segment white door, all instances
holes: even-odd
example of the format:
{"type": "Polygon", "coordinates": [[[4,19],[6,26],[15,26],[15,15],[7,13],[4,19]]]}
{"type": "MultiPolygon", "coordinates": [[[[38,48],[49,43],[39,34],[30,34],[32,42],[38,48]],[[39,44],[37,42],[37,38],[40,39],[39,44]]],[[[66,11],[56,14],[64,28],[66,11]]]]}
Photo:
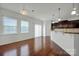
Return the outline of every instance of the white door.
{"type": "Polygon", "coordinates": [[[42,33],[40,32],[42,32],[41,29],[41,25],[35,24],[35,37],[40,37],[42,33]]]}
{"type": "Polygon", "coordinates": [[[37,51],[41,49],[42,47],[42,38],[41,40],[42,33],[42,29],[41,25],[35,24],[35,51],[37,51]]]}

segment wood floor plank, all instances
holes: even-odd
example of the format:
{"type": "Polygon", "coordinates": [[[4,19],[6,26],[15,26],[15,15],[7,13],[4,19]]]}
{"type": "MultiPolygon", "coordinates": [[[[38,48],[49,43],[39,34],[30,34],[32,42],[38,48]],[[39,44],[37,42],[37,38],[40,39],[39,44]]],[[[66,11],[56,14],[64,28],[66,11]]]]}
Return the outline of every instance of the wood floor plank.
{"type": "MultiPolygon", "coordinates": [[[[70,55],[57,45],[55,42],[51,41],[50,37],[48,36],[46,36],[45,39],[45,48],[43,48],[43,37],[40,39],[42,39],[42,47],[39,51],[35,51],[34,48],[34,42],[35,38],[27,39],[23,41],[15,42],[10,44],[2,45],[0,47],[0,56],[3,56],[5,52],[13,49],[16,49],[17,53],[17,57],[18,56],[22,55],[20,54],[20,50],[21,52],[20,48],[25,45],[28,45],[29,47],[29,55],[32,56],[70,56],[70,55]],[[52,44],[51,45],[51,43],[52,43],[52,44]]],[[[35,39],[37,39],[41,38],[39,36],[38,38],[35,39]]]]}

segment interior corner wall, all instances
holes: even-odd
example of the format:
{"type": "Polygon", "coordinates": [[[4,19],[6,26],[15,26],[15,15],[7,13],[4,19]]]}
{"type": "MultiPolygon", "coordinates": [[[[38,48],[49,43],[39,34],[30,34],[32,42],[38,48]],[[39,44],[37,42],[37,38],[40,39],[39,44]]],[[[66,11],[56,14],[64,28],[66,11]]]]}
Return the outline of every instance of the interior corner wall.
{"type": "MultiPolygon", "coordinates": [[[[35,36],[35,24],[38,24],[42,26],[43,28],[43,21],[35,18],[33,17],[27,16],[23,16],[20,14],[10,10],[0,7],[0,45],[2,45],[15,42],[28,39],[30,38],[34,38],[35,36]],[[17,26],[20,27],[19,21],[22,20],[28,21],[29,23],[29,32],[27,33],[21,33],[19,29],[17,27],[17,33],[15,34],[7,34],[9,35],[3,34],[3,28],[1,27],[3,27],[2,23],[3,19],[3,17],[10,17],[15,19],[19,22],[17,22],[17,26]]],[[[42,31],[43,31],[43,30],[42,29],[42,31]]],[[[43,34],[42,35],[43,37],[43,34]]]]}
{"type": "Polygon", "coordinates": [[[45,27],[43,27],[45,30],[44,36],[51,36],[51,20],[45,20],[43,24],[45,24],[43,26],[45,27]]]}

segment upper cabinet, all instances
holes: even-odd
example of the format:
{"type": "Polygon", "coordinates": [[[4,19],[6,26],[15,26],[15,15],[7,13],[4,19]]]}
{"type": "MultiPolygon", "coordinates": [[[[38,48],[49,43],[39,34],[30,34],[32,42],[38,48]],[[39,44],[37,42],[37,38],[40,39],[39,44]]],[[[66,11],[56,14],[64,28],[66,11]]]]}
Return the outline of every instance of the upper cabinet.
{"type": "Polygon", "coordinates": [[[52,23],[51,25],[51,29],[57,31],[59,31],[67,33],[79,34],[79,20],[71,20],[73,21],[63,20],[65,21],[60,21],[56,23],[52,23]]]}
{"type": "Polygon", "coordinates": [[[73,21],[63,20],[65,21],[60,21],[56,23],[52,23],[51,26],[52,29],[59,28],[79,28],[79,20],[71,20],[73,21]]]}

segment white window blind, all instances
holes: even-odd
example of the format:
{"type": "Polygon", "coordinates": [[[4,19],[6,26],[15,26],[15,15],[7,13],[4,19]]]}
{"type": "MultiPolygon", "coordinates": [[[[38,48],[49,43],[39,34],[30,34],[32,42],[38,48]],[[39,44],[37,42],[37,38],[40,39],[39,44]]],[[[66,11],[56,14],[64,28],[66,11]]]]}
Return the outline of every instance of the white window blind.
{"type": "Polygon", "coordinates": [[[21,21],[21,33],[25,33],[29,32],[29,23],[26,21],[21,21]]]}
{"type": "Polygon", "coordinates": [[[4,32],[6,34],[10,34],[18,32],[16,31],[17,25],[17,21],[15,19],[7,17],[4,17],[3,20],[4,32]]]}

